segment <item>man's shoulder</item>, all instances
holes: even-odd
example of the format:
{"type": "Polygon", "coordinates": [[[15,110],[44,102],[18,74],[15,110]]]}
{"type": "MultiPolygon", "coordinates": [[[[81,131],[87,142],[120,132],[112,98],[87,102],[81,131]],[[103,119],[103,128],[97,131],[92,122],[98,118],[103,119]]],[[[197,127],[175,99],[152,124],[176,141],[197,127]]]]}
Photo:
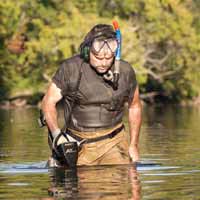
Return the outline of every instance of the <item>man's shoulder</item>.
{"type": "Polygon", "coordinates": [[[120,71],[124,72],[125,73],[129,73],[134,71],[134,70],[130,63],[124,60],[120,60],[120,71]]]}
{"type": "Polygon", "coordinates": [[[83,61],[81,57],[80,59],[80,55],[74,55],[74,56],[67,58],[61,61],[61,65],[65,65],[63,66],[67,67],[74,66],[72,67],[80,65],[83,61]]]}
{"type": "Polygon", "coordinates": [[[61,61],[57,70],[53,78],[54,79],[58,79],[62,78],[69,81],[74,79],[74,80],[78,79],[75,77],[79,77],[81,70],[81,68],[83,61],[80,57],[79,55],[75,55],[75,56],[65,59],[61,61]]]}

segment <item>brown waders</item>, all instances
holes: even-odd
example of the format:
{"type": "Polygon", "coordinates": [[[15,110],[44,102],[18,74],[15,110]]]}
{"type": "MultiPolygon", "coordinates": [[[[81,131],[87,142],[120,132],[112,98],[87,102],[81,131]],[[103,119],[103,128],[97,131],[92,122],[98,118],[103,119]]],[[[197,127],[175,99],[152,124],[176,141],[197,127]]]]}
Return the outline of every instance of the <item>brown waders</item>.
{"type": "MultiPolygon", "coordinates": [[[[79,152],[77,165],[100,165],[121,164],[128,164],[129,162],[128,149],[128,137],[126,132],[123,127],[123,129],[112,138],[108,138],[95,142],[87,143],[83,144],[81,149],[79,152]]],[[[96,138],[107,135],[121,126],[123,124],[119,124],[113,128],[92,132],[82,132],[69,129],[73,134],[79,137],[86,139],[91,139],[96,138]]],[[[49,166],[54,167],[51,165],[54,165],[50,159],[49,166]]]]}

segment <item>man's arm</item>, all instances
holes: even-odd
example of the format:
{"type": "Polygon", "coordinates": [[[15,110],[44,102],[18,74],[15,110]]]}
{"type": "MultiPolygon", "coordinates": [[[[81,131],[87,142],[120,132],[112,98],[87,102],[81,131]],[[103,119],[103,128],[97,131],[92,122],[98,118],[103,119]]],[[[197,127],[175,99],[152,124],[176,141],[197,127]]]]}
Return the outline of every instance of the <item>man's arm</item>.
{"type": "Polygon", "coordinates": [[[60,101],[62,98],[61,89],[57,87],[55,83],[52,82],[49,87],[46,94],[43,99],[42,102],[42,110],[44,114],[45,119],[48,127],[53,135],[54,132],[56,134],[61,131],[60,130],[58,126],[57,115],[56,105],[58,101],[60,101]]]}
{"type": "Polygon", "coordinates": [[[129,154],[131,158],[134,162],[139,160],[139,154],[138,147],[139,139],[139,135],[142,119],[142,109],[141,102],[139,96],[139,89],[137,85],[132,101],[129,105],[129,110],[128,119],[129,123],[130,141],[129,154]]]}

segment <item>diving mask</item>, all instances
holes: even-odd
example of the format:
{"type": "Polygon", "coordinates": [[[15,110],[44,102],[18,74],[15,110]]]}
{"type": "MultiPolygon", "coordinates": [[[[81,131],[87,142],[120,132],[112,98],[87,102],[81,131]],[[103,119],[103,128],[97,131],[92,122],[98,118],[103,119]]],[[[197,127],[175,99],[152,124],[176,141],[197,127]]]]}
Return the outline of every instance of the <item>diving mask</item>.
{"type": "Polygon", "coordinates": [[[92,43],[91,49],[93,53],[97,55],[97,54],[100,55],[105,53],[105,52],[109,54],[115,54],[116,51],[118,46],[117,40],[113,38],[107,39],[96,38],[92,43]]]}

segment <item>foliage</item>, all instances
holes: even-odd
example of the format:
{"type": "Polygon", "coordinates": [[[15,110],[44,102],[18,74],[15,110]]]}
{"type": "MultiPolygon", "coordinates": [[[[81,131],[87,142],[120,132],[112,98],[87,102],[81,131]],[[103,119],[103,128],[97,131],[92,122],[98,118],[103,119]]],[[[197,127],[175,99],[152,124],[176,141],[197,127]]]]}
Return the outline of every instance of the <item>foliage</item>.
{"type": "Polygon", "coordinates": [[[107,1],[83,0],[76,0],[72,1],[64,0],[41,0],[33,1],[21,0],[14,2],[11,0],[0,1],[0,53],[1,57],[0,66],[0,82],[1,86],[0,91],[1,99],[10,98],[20,93],[31,94],[44,91],[45,87],[58,66],[60,61],[74,54],[79,52],[79,46],[85,35],[90,29],[94,25],[98,23],[111,23],[112,19],[117,19],[121,27],[123,38],[123,58],[131,63],[136,71],[142,95],[153,93],[156,97],[163,97],[175,101],[180,101],[186,99],[191,99],[200,94],[200,77],[199,68],[200,60],[199,56],[200,48],[200,37],[199,33],[200,27],[198,20],[200,7],[198,1],[186,0],[126,0],[122,1],[116,0],[107,1]],[[12,38],[16,38],[21,34],[25,34],[28,39],[25,43],[25,51],[20,54],[14,54],[7,50],[8,41],[12,38]]]}

